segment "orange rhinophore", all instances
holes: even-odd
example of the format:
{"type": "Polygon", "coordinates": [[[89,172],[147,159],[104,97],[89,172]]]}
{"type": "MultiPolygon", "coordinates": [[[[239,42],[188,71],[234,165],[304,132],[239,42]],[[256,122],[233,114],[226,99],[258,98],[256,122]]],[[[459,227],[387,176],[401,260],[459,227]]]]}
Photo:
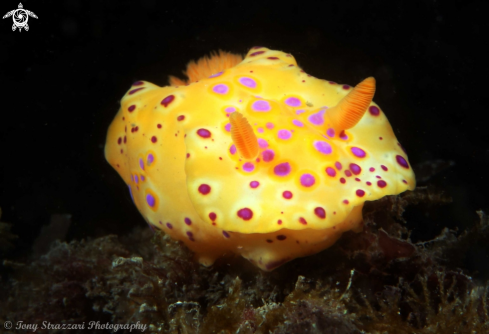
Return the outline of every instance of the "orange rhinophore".
{"type": "Polygon", "coordinates": [[[252,159],[256,157],[259,149],[258,144],[257,138],[253,131],[252,127],[246,119],[241,113],[237,112],[233,112],[229,117],[231,126],[231,135],[234,142],[239,153],[243,158],[248,159],[252,159]]]}
{"type": "Polygon", "coordinates": [[[333,108],[329,109],[327,114],[332,123],[334,128],[340,132],[354,127],[361,119],[369,106],[372,102],[373,97],[375,93],[376,85],[375,79],[372,77],[368,77],[360,83],[333,108]]]}

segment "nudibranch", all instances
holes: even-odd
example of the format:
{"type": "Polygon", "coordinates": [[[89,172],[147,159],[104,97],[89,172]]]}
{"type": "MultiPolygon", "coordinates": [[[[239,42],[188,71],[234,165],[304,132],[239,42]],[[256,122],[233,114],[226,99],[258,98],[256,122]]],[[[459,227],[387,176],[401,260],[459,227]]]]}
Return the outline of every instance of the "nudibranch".
{"type": "Polygon", "coordinates": [[[223,52],[189,64],[186,72],[188,82],[170,76],[170,86],[160,87],[145,81],[135,82],[121,101],[121,107],[109,128],[105,150],[106,158],[127,184],[133,202],[150,225],[185,243],[196,255],[200,263],[211,266],[218,257],[232,253],[239,254],[263,270],[269,271],[295,258],[316,253],[332,245],[346,231],[362,231],[362,207],[366,202],[415,188],[415,177],[405,152],[397,140],[385,114],[372,100],[375,90],[375,80],[371,76],[354,87],[316,78],[304,72],[290,54],[261,47],[253,47],[244,58],[223,52]]]}

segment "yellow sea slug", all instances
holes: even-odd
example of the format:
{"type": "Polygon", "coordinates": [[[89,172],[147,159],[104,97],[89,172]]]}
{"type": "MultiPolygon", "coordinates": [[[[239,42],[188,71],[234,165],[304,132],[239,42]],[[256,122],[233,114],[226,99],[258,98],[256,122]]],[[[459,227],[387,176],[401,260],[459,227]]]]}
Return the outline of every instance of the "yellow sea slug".
{"type": "Polygon", "coordinates": [[[384,113],[372,100],[375,90],[375,79],[367,78],[354,88],[315,78],[301,70],[292,55],[262,47],[251,48],[246,58],[222,52],[189,64],[187,70],[188,82],[170,76],[170,86],[160,87],[145,81],[136,81],[122,100],[120,109],[109,129],[105,150],[106,158],[127,184],[133,201],[148,223],[187,245],[197,256],[200,263],[210,265],[220,256],[233,252],[241,255],[263,270],[271,270],[295,258],[316,253],[332,245],[347,230],[362,230],[362,209],[363,203],[415,188],[415,178],[407,158],[384,113]]]}

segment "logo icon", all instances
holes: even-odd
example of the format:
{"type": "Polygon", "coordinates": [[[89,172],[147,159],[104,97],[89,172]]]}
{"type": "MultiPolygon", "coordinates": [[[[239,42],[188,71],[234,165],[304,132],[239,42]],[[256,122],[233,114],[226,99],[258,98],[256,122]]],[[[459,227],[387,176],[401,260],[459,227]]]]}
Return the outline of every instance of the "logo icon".
{"type": "Polygon", "coordinates": [[[23,27],[27,32],[29,29],[29,27],[27,23],[28,21],[28,17],[30,16],[37,19],[38,18],[33,12],[23,9],[23,5],[19,2],[18,8],[11,11],[4,15],[3,18],[4,19],[8,17],[12,16],[13,20],[12,31],[15,31],[17,27],[18,28],[20,33],[23,27]]]}

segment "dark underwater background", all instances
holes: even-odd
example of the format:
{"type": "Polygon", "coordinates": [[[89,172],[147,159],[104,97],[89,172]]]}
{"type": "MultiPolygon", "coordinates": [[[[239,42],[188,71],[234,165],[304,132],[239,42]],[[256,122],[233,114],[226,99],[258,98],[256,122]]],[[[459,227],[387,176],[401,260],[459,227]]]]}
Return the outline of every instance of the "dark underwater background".
{"type": "MultiPolygon", "coordinates": [[[[0,193],[1,221],[12,224],[12,233],[18,236],[13,247],[3,252],[2,258],[21,262],[30,260],[42,228],[57,219],[63,221],[59,239],[67,241],[113,235],[128,235],[134,227],[147,225],[131,201],[126,185],[104,159],[105,132],[119,108],[119,101],[135,80],[146,80],[161,86],[167,84],[168,75],[180,76],[187,63],[218,49],[244,54],[253,46],[258,45],[291,53],[306,72],[318,78],[354,85],[370,75],[377,79],[377,89],[374,99],[386,114],[400,142],[406,150],[411,164],[427,175],[417,182],[454,199],[450,204],[407,208],[404,217],[414,243],[433,239],[446,227],[459,234],[480,222],[476,210],[489,211],[489,150],[487,92],[487,52],[489,3],[485,1],[307,1],[283,2],[258,1],[253,4],[240,1],[93,1],[69,0],[65,1],[23,1],[24,8],[34,12],[39,19],[29,18],[29,31],[11,31],[11,18],[0,21],[0,166],[1,170],[0,193]]],[[[489,279],[487,238],[472,244],[464,255],[463,270],[470,276],[483,282],[489,279]]],[[[17,1],[1,1],[0,10],[3,14],[17,7],[17,1]]],[[[0,267],[1,281],[8,282],[12,268],[0,267]]],[[[39,245],[37,253],[48,250],[39,245]]]]}

